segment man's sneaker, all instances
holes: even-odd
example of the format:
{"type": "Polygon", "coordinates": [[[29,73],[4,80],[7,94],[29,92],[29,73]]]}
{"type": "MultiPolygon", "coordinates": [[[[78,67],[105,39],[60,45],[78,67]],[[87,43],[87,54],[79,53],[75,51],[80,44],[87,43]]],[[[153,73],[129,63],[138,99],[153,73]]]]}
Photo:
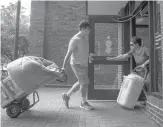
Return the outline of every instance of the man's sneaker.
{"type": "Polygon", "coordinates": [[[64,103],[67,108],[69,108],[69,100],[71,98],[66,95],[68,94],[62,93],[62,98],[64,103]]]}
{"type": "Polygon", "coordinates": [[[87,110],[93,110],[93,107],[87,102],[83,103],[81,103],[80,108],[87,110]]]}

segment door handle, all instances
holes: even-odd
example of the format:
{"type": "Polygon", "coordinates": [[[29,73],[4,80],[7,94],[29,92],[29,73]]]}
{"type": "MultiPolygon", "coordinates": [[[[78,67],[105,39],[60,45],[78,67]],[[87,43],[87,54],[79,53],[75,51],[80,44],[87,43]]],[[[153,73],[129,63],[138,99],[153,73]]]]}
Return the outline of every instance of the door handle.
{"type": "Polygon", "coordinates": [[[91,56],[89,56],[89,63],[92,63],[93,57],[91,56]]]}

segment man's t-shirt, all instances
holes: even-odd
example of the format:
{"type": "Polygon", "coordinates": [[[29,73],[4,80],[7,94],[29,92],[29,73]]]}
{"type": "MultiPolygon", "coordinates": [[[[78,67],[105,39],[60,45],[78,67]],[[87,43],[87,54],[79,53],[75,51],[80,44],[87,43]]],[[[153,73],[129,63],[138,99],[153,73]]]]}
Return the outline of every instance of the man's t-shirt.
{"type": "Polygon", "coordinates": [[[72,39],[76,39],[75,46],[74,50],[71,56],[70,63],[72,65],[81,64],[79,65],[87,66],[88,62],[89,50],[89,46],[88,41],[84,39],[78,38],[74,37],[76,38],[72,38],[72,39]]]}

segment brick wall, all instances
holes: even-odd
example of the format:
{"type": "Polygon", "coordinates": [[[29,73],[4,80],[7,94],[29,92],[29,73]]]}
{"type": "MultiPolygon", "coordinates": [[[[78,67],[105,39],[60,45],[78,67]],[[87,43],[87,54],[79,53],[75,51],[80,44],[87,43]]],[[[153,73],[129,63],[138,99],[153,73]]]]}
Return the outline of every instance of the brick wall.
{"type": "Polygon", "coordinates": [[[44,23],[45,7],[45,2],[43,1],[32,1],[31,6],[31,12],[30,23],[29,40],[29,55],[43,56],[43,52],[44,36],[44,23]]]}
{"type": "MultiPolygon", "coordinates": [[[[157,125],[163,126],[163,98],[161,99],[158,98],[151,95],[149,95],[147,99],[147,105],[145,109],[146,114],[150,117],[149,118],[153,120],[157,123],[159,124],[157,125]]],[[[161,37],[159,38],[162,38],[161,41],[162,45],[161,43],[162,47],[162,76],[163,76],[163,2],[159,2],[161,1],[157,2],[160,4],[160,14],[161,18],[160,16],[161,24],[161,37]]],[[[163,77],[162,78],[162,92],[163,90],[163,77]]]]}
{"type": "MultiPolygon", "coordinates": [[[[123,52],[123,41],[121,40],[123,40],[122,36],[123,38],[122,34],[123,34],[122,24],[120,23],[118,23],[118,55],[122,54],[123,52]]],[[[123,75],[122,71],[123,67],[122,69],[122,65],[118,65],[118,77],[117,75],[118,81],[118,86],[120,87],[122,83],[122,73],[123,75]]]]}
{"type": "Polygon", "coordinates": [[[148,96],[147,103],[145,110],[145,112],[149,117],[152,121],[153,120],[159,125],[163,126],[163,100],[159,99],[156,97],[152,96],[148,96]]]}

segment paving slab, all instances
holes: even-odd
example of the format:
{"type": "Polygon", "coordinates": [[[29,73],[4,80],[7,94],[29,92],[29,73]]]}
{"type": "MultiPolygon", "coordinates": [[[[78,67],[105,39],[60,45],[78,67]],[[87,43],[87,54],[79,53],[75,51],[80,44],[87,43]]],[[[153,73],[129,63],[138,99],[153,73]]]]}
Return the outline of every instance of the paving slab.
{"type": "MultiPolygon", "coordinates": [[[[40,101],[33,107],[30,110],[23,113],[19,116],[16,118],[12,119],[7,116],[6,113],[5,109],[1,109],[1,126],[4,127],[31,127],[29,126],[36,127],[158,127],[158,125],[157,125],[152,121],[138,108],[134,110],[128,110],[120,106],[115,102],[91,101],[90,104],[96,109],[91,111],[86,111],[82,109],[79,108],[80,104],[80,98],[81,100],[80,94],[79,92],[75,93],[72,96],[70,100],[70,107],[68,110],[63,104],[61,94],[68,91],[68,88],[45,87],[38,90],[40,98],[40,101]]],[[[32,101],[32,97],[30,95],[29,97],[30,101],[32,101]]]]}

